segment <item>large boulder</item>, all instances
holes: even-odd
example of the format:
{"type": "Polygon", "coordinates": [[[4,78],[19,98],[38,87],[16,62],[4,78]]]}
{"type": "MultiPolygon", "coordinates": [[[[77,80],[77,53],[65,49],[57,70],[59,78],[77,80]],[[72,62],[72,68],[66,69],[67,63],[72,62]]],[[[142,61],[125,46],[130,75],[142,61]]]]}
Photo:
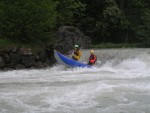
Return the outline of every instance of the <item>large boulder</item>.
{"type": "Polygon", "coordinates": [[[86,36],[78,29],[72,26],[64,26],[59,28],[56,37],[57,35],[56,39],[57,39],[54,48],[55,46],[55,49],[65,54],[66,54],[71,50],[73,49],[75,44],[80,44],[78,45],[82,48],[87,48],[89,47],[91,43],[90,38],[86,36]]]}

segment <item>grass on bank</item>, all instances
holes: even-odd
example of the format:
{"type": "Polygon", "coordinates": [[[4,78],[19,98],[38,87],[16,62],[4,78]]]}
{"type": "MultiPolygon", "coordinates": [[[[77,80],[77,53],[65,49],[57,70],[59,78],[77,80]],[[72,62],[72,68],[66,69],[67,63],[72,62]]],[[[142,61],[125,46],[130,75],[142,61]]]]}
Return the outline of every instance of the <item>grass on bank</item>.
{"type": "Polygon", "coordinates": [[[124,43],[120,44],[106,43],[101,43],[103,44],[92,45],[91,48],[150,48],[150,43],[145,43],[147,44],[143,43],[139,43],[129,44],[124,43]]]}
{"type": "Polygon", "coordinates": [[[9,46],[13,44],[12,43],[10,40],[6,39],[0,39],[0,48],[4,48],[8,46],[9,44],[9,46]]]}
{"type": "Polygon", "coordinates": [[[32,49],[33,52],[35,52],[42,49],[43,48],[44,48],[46,44],[41,42],[24,43],[16,42],[15,42],[8,39],[0,39],[0,49],[3,49],[9,47],[13,47],[13,46],[21,48],[28,48],[32,49]]]}

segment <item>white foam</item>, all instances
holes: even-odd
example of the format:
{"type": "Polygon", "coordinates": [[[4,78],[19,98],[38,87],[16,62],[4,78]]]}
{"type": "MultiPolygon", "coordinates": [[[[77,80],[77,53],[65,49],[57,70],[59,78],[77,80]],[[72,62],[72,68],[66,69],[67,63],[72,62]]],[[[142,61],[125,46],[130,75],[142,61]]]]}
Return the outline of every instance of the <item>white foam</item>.
{"type": "Polygon", "coordinates": [[[57,65],[50,68],[43,69],[37,70],[24,70],[16,71],[0,72],[0,112],[8,113],[12,112],[15,113],[19,112],[28,113],[43,113],[47,112],[52,113],[91,113],[92,111],[96,113],[117,113],[121,112],[130,113],[134,113],[138,111],[148,113],[150,105],[150,69],[149,70],[150,64],[150,58],[148,53],[143,53],[133,57],[127,57],[123,58],[123,54],[117,54],[123,59],[119,59],[120,57],[113,58],[108,60],[105,62],[98,61],[97,65],[91,68],[67,68],[63,66],[57,65]]]}

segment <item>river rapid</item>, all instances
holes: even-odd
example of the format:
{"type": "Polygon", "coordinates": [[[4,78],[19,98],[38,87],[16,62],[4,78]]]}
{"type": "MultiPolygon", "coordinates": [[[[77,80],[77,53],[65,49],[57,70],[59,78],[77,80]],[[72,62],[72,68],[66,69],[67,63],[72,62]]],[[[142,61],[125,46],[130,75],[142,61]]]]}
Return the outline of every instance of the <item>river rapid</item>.
{"type": "MultiPolygon", "coordinates": [[[[22,70],[14,71],[0,72],[0,113],[150,113],[150,49],[100,49],[94,51],[97,56],[97,64],[92,68],[68,68],[56,64],[52,67],[44,69],[36,70],[22,70]]],[[[83,55],[81,61],[86,62],[88,59],[89,54],[89,50],[83,50],[83,55]]]]}

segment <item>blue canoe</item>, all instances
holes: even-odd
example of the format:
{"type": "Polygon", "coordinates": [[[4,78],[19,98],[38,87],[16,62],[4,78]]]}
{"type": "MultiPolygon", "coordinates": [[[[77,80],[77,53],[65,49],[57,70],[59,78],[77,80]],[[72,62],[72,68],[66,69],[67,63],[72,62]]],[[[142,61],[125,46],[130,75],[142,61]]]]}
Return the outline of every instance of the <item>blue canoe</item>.
{"type": "Polygon", "coordinates": [[[59,64],[64,65],[70,67],[83,67],[84,68],[85,67],[90,68],[91,66],[81,62],[76,61],[66,56],[65,56],[59,52],[55,50],[54,49],[54,54],[55,58],[59,64]]]}

